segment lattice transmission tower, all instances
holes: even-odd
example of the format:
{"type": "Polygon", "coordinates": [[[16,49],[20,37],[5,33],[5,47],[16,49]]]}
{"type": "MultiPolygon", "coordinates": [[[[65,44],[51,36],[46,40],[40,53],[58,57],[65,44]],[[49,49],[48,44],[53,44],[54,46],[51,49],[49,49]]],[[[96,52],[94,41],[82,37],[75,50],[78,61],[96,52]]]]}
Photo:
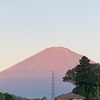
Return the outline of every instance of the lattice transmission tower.
{"type": "Polygon", "coordinates": [[[51,89],[52,87],[51,92],[51,100],[54,100],[55,96],[55,74],[53,70],[52,72],[52,85],[51,89]]]}

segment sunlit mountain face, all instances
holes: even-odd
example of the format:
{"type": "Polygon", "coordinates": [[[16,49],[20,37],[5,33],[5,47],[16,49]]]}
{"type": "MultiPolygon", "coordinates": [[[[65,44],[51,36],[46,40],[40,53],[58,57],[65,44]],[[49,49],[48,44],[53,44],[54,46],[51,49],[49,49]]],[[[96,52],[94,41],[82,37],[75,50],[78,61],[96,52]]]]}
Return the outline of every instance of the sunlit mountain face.
{"type": "Polygon", "coordinates": [[[81,59],[82,55],[76,53],[66,48],[62,47],[50,47],[52,48],[48,48],[34,55],[19,63],[5,70],[0,73],[0,91],[5,92],[11,93],[20,96],[30,98],[41,98],[44,96],[48,97],[49,98],[51,97],[52,77],[52,71],[54,71],[55,77],[55,95],[58,95],[64,93],[70,92],[74,86],[72,84],[68,83],[66,83],[62,82],[62,78],[63,78],[67,70],[68,70],[75,67],[78,63],[79,65],[79,59],[81,59]]]}

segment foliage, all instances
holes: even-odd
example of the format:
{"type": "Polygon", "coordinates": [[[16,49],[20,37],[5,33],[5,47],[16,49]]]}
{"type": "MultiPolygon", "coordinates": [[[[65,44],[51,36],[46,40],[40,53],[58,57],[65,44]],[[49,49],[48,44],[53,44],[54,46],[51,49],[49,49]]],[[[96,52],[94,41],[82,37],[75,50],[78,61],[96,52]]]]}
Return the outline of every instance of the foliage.
{"type": "Polygon", "coordinates": [[[100,64],[91,64],[89,59],[85,56],[83,56],[81,60],[78,61],[81,63],[74,68],[70,70],[69,69],[65,75],[65,77],[63,77],[63,81],[66,82],[70,82],[76,86],[73,90],[73,92],[81,95],[85,96],[87,100],[98,100],[99,97],[98,90],[100,90],[100,64]]]}
{"type": "Polygon", "coordinates": [[[47,100],[47,98],[45,97],[43,97],[42,100],[47,100]]]}
{"type": "Polygon", "coordinates": [[[0,92],[0,100],[19,100],[16,96],[6,93],[4,93],[0,92]]]}
{"type": "MultiPolygon", "coordinates": [[[[34,99],[29,99],[21,97],[17,97],[17,96],[11,94],[5,93],[0,92],[0,100],[36,100],[34,99]]],[[[45,97],[41,98],[44,100],[47,100],[47,98],[45,97]]],[[[40,99],[35,99],[38,100],[42,100],[40,99]]]]}

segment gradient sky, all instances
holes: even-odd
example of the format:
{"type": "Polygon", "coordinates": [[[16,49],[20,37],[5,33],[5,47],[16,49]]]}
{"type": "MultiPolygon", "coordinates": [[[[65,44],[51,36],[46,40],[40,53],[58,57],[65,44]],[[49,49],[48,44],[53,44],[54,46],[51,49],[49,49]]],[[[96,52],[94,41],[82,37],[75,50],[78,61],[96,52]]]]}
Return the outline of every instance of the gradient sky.
{"type": "Polygon", "coordinates": [[[60,46],[68,48],[80,54],[85,55],[95,61],[99,63],[100,63],[100,11],[100,0],[0,0],[0,71],[1,71],[25,59],[45,49],[46,48],[54,46],[60,46]]]}

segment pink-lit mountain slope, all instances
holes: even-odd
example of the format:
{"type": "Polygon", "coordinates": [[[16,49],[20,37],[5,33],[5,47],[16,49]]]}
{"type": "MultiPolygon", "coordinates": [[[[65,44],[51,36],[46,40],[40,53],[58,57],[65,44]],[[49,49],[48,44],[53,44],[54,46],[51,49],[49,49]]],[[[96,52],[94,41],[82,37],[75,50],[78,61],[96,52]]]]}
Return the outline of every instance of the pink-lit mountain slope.
{"type": "Polygon", "coordinates": [[[50,97],[51,93],[51,80],[52,71],[56,72],[55,73],[55,81],[56,87],[55,85],[56,95],[57,95],[61,93],[69,92],[74,87],[71,84],[62,82],[62,78],[63,78],[67,70],[72,68],[79,64],[79,59],[81,59],[82,55],[80,55],[66,48],[60,47],[50,47],[52,48],[48,48],[29,58],[9,68],[5,70],[0,73],[0,91],[4,92],[8,92],[17,95],[30,98],[41,97],[45,96],[50,97]]]}

